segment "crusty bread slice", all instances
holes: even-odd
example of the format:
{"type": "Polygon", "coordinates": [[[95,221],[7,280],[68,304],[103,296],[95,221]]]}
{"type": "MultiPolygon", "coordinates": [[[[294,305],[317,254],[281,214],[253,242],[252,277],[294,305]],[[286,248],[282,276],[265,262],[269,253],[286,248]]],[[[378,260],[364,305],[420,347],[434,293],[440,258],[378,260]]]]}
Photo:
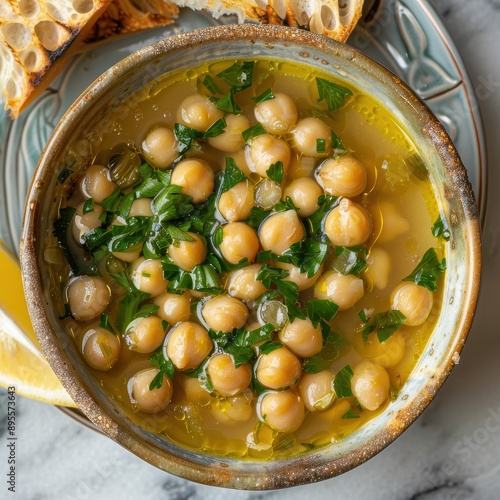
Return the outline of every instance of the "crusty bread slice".
{"type": "Polygon", "coordinates": [[[44,0],[13,0],[0,2],[0,93],[5,96],[6,106],[12,118],[16,117],[51,79],[72,53],[70,49],[83,40],[94,23],[110,2],[110,0],[60,0],[54,3],[44,0]]]}
{"type": "Polygon", "coordinates": [[[88,50],[88,49],[112,39],[156,27],[163,26],[173,23],[178,16],[179,12],[179,7],[170,1],[162,0],[114,0],[97,20],[90,31],[80,50],[88,50]]]}
{"type": "Polygon", "coordinates": [[[8,2],[0,0],[0,101],[3,95],[5,102],[5,108],[10,110],[11,119],[17,117],[47,86],[59,72],[72,55],[111,38],[174,22],[180,8],[166,0],[59,0],[52,2],[48,0],[11,0],[8,2]]]}
{"type": "Polygon", "coordinates": [[[361,17],[364,0],[171,0],[180,7],[189,7],[195,10],[207,10],[216,18],[229,14],[237,14],[239,22],[250,21],[255,21],[272,24],[280,24],[304,28],[316,33],[322,34],[339,41],[345,42],[361,17]]]}
{"type": "Polygon", "coordinates": [[[205,9],[216,18],[228,14],[237,14],[239,22],[251,21],[300,27],[325,35],[342,42],[346,41],[361,16],[363,0],[43,0],[0,0],[0,101],[3,95],[6,102],[5,108],[10,110],[10,116],[14,118],[31,103],[52,80],[72,55],[115,37],[171,23],[178,16],[178,7],[189,7],[194,10],[205,9]]]}

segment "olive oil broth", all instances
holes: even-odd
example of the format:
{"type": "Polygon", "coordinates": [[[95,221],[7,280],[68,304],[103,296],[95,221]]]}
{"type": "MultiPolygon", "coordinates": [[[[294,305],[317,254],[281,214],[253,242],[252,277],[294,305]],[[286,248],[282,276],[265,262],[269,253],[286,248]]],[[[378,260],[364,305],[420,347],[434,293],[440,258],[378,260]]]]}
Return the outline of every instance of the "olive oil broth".
{"type": "MultiPolygon", "coordinates": [[[[256,123],[253,98],[268,90],[290,95],[297,106],[299,118],[314,116],[321,118],[340,139],[347,153],[366,166],[366,188],[352,199],[369,211],[374,226],[364,246],[367,251],[367,267],[360,275],[364,284],[364,294],[353,307],[337,313],[328,324],[341,340],[332,346],[336,353],[328,367],[335,375],[347,365],[353,366],[380,356],[380,351],[369,351],[377,331],[362,339],[360,311],[367,311],[369,316],[390,310],[393,290],[413,271],[429,248],[435,248],[439,257],[444,257],[445,242],[432,236],[431,228],[440,215],[430,176],[412,142],[387,109],[360,89],[349,87],[352,93],[338,110],[328,111],[320,100],[316,83],[318,77],[343,85],[343,81],[336,82],[331,75],[301,64],[257,59],[254,65],[252,86],[237,93],[235,98],[252,126],[256,123]],[[369,258],[380,250],[387,256],[390,270],[381,278],[369,258]]],[[[258,409],[262,396],[249,389],[236,396],[222,396],[205,388],[206,370],[202,370],[200,380],[188,372],[176,371],[173,381],[172,400],[165,409],[152,413],[141,412],[131,401],[129,382],[138,371],[153,367],[148,359],[152,354],[135,352],[122,339],[117,362],[107,371],[89,368],[104,389],[133,422],[181,446],[214,455],[253,460],[265,460],[302,453],[337,442],[383,411],[398,394],[424,350],[439,315],[442,292],[440,288],[433,293],[434,299],[432,309],[426,321],[416,326],[401,325],[397,332],[404,340],[404,353],[395,365],[386,367],[390,382],[390,392],[384,403],[374,410],[362,409],[354,397],[335,397],[319,411],[306,410],[303,423],[292,432],[280,432],[270,426],[258,409]]],[[[178,104],[193,93],[211,97],[203,81],[207,74],[214,77],[238,61],[220,61],[192,69],[177,71],[156,80],[122,105],[110,110],[90,134],[80,139],[75,147],[84,143],[87,153],[83,168],[93,163],[105,165],[126,145],[132,152],[140,152],[146,133],[158,126],[174,128],[178,104]]],[[[262,178],[249,169],[242,151],[231,153],[220,151],[202,140],[194,142],[183,158],[203,158],[215,172],[223,171],[227,156],[233,158],[238,168],[256,185],[262,178]]],[[[317,179],[317,169],[326,158],[310,159],[292,150],[292,157],[282,188],[282,193],[294,179],[304,177],[317,179]]],[[[111,278],[104,258],[97,266],[113,294],[106,310],[110,323],[114,325],[125,290],[111,278]]],[[[65,205],[75,207],[86,199],[75,186],[83,172],[75,172],[61,187],[65,205]]],[[[97,321],[78,321],[69,315],[62,320],[68,333],[82,351],[86,328],[97,321]]],[[[65,283],[72,273],[59,265],[52,268],[56,300],[65,302],[65,283]]],[[[200,324],[196,305],[204,294],[191,293],[191,320],[200,324]]],[[[330,250],[322,265],[323,272],[335,266],[336,254],[330,250]]],[[[314,298],[314,286],[298,294],[301,305],[314,298]]],[[[75,155],[70,146],[67,163],[72,166],[75,155]]],[[[227,272],[221,272],[221,284],[226,284],[227,272]]],[[[257,318],[251,309],[248,325],[257,318]]]]}

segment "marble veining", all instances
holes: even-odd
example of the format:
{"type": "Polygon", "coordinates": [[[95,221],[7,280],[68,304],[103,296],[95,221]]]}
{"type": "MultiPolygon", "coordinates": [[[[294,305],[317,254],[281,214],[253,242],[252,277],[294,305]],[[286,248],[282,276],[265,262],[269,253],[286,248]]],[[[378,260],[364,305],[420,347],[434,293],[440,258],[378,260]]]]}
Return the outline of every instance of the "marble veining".
{"type": "Polygon", "coordinates": [[[484,269],[482,291],[474,324],[458,365],[435,399],[420,418],[398,439],[370,461],[343,475],[320,483],[273,492],[250,492],[232,491],[194,484],[162,472],[145,463],[102,435],[80,425],[57,409],[36,401],[17,397],[18,471],[16,494],[8,493],[5,482],[6,466],[5,452],[6,406],[5,391],[0,394],[0,498],[28,500],[186,500],[244,500],[248,499],[295,500],[329,498],[371,500],[498,500],[500,496],[500,377],[498,321],[498,277],[500,273],[500,226],[497,221],[500,210],[500,171],[497,167],[500,160],[500,142],[497,137],[500,124],[500,59],[498,55],[498,27],[500,23],[500,0],[434,0],[434,4],[454,38],[473,82],[483,119],[488,148],[489,190],[483,240],[484,269]]]}

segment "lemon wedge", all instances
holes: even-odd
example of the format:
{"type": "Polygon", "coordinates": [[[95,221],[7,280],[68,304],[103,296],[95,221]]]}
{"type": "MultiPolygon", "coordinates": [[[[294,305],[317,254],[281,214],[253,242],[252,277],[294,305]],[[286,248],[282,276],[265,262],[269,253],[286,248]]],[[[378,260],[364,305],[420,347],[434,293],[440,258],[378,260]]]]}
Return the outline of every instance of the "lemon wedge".
{"type": "Polygon", "coordinates": [[[24,296],[20,269],[16,258],[6,248],[0,241],[0,268],[2,272],[0,287],[0,386],[7,388],[14,388],[16,393],[24,396],[60,406],[77,407],[59,381],[42,353],[31,324],[24,296]]]}

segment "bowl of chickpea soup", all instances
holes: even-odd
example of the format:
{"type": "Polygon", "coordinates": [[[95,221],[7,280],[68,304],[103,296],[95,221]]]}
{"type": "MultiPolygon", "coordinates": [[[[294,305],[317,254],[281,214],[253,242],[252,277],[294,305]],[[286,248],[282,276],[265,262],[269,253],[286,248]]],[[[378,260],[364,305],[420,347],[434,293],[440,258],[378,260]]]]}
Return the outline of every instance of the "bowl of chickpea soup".
{"type": "Polygon", "coordinates": [[[40,159],[28,196],[21,245],[21,260],[26,296],[33,324],[50,364],[82,412],[107,435],[156,467],[196,482],[241,489],[274,489],[322,480],[350,470],[383,449],[407,428],[427,406],[458,360],[474,314],[480,278],[480,242],[477,208],[464,166],[444,129],[419,98],[393,74],[355,49],[300,29],[251,25],[208,28],[177,35],[137,51],[103,74],[74,103],[57,126],[40,159]]]}

